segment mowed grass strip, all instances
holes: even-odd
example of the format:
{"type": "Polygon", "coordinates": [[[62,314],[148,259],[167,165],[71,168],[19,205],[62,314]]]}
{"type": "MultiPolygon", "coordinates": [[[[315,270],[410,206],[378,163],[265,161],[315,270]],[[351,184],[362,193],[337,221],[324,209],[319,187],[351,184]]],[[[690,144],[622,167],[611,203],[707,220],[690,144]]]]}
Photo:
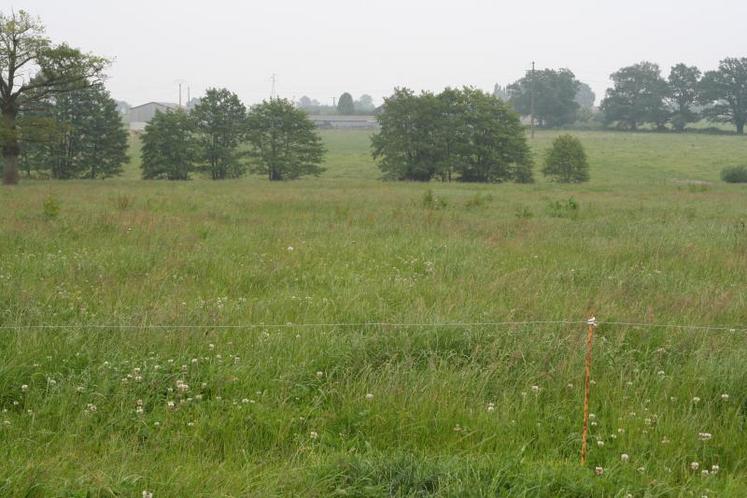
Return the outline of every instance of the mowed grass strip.
{"type": "MultiPolygon", "coordinates": [[[[257,178],[226,182],[144,182],[132,164],[126,178],[102,182],[25,181],[19,188],[0,190],[0,325],[62,325],[67,329],[2,329],[0,338],[0,496],[136,496],[147,489],[159,496],[645,496],[745,496],[747,351],[744,332],[601,325],[596,339],[589,468],[579,467],[584,333],[583,325],[286,327],[222,329],[221,325],[384,322],[425,323],[584,319],[591,309],[604,321],[734,326],[747,323],[747,190],[718,182],[719,171],[747,157],[747,141],[739,137],[665,134],[579,133],[590,155],[591,183],[564,187],[539,180],[535,185],[401,184],[379,182],[364,132],[324,132],[329,151],[328,171],[319,178],[276,184],[257,178]],[[136,329],[85,329],[91,324],[136,325],[136,329]],[[173,325],[174,329],[147,329],[148,324],[173,325]],[[424,202],[428,188],[438,202],[424,202]]],[[[542,132],[533,143],[539,156],[555,134],[542,132]]]]}

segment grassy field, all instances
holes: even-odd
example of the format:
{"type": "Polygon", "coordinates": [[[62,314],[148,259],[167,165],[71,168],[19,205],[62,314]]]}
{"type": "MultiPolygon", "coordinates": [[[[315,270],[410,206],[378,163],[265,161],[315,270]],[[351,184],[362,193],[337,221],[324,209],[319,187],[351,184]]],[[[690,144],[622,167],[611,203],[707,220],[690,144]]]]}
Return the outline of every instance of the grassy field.
{"type": "MultiPolygon", "coordinates": [[[[17,188],[0,190],[0,442],[0,497],[138,497],[147,489],[154,497],[383,496],[618,496],[747,497],[747,329],[747,259],[747,188],[718,182],[721,168],[747,162],[747,138],[728,136],[578,132],[590,157],[592,182],[578,187],[539,182],[533,185],[401,184],[379,182],[365,132],[325,132],[328,171],[319,178],[274,184],[257,177],[236,181],[148,182],[139,180],[136,159],[122,178],[100,182],[25,181],[17,188]],[[579,466],[585,326],[581,323],[591,309],[601,321],[594,348],[591,443],[588,466],[579,466]],[[656,324],[715,325],[725,329],[667,328],[656,324]],[[487,324],[483,322],[556,320],[577,323],[487,324]],[[15,325],[50,325],[44,329],[18,329],[15,325]],[[604,324],[634,321],[648,326],[604,324]],[[430,188],[436,201],[423,202],[430,188]]],[[[543,131],[532,143],[539,155],[556,134],[543,131]]]]}

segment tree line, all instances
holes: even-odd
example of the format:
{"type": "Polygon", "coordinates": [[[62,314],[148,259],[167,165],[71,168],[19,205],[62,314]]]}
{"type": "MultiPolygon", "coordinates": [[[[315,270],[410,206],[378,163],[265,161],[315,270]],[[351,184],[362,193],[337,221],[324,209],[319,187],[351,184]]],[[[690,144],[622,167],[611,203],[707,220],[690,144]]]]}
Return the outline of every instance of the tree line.
{"type": "MultiPolygon", "coordinates": [[[[634,131],[647,124],[661,131],[669,126],[676,131],[683,131],[687,125],[702,120],[718,123],[728,123],[735,126],[737,134],[743,134],[747,115],[747,58],[727,58],[721,60],[717,69],[703,72],[696,67],[681,63],[672,67],[666,79],[657,63],[644,62],[621,68],[610,76],[613,86],[607,90],[599,108],[599,118],[605,126],[634,131]]],[[[507,101],[523,116],[533,115],[538,127],[557,128],[592,119],[592,108],[595,97],[589,86],[579,81],[569,69],[544,69],[530,72],[524,77],[504,88],[496,84],[494,95],[507,101]]]]}
{"type": "Polygon", "coordinates": [[[277,98],[246,108],[237,95],[226,89],[210,89],[190,113],[181,110],[158,112],[145,128],[142,138],[142,175],[144,179],[187,180],[196,172],[205,174],[213,180],[238,178],[249,172],[267,176],[270,181],[289,180],[308,175],[318,175],[325,170],[321,166],[325,150],[320,137],[305,111],[298,108],[289,100],[277,98]]]}
{"type": "MultiPolygon", "coordinates": [[[[509,104],[494,96],[475,88],[465,87],[460,89],[447,88],[440,93],[424,92],[418,95],[406,88],[396,89],[393,95],[386,99],[377,117],[381,129],[372,136],[372,153],[385,179],[394,180],[425,181],[431,180],[494,183],[508,182],[533,183],[533,161],[526,134],[518,115],[509,104]]],[[[589,177],[586,155],[578,139],[565,135],[558,138],[546,155],[542,174],[554,181],[572,183],[587,181],[589,177]]]]}

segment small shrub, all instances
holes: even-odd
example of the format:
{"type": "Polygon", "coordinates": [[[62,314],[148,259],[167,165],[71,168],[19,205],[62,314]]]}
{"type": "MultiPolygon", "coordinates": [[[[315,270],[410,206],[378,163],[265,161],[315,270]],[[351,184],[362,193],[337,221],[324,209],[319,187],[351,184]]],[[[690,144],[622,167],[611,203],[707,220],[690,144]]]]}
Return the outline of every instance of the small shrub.
{"type": "Polygon", "coordinates": [[[692,193],[699,193],[706,192],[710,190],[710,188],[707,184],[699,183],[692,183],[688,184],[688,191],[692,193]]]}
{"type": "Polygon", "coordinates": [[[515,216],[520,219],[529,219],[533,217],[533,214],[531,210],[526,206],[518,206],[515,212],[515,216]]]}
{"type": "Polygon", "coordinates": [[[423,196],[422,201],[422,205],[427,209],[442,209],[446,207],[447,203],[445,199],[436,196],[431,189],[428,189],[423,196]]]}
{"type": "Polygon", "coordinates": [[[50,195],[44,200],[42,208],[43,214],[47,219],[55,219],[58,217],[61,210],[61,205],[59,201],[54,197],[50,195]]]}
{"type": "Polygon", "coordinates": [[[493,200],[492,194],[488,194],[482,195],[484,194],[476,193],[473,197],[469,198],[465,204],[466,208],[472,208],[481,207],[493,200]]]}
{"type": "Polygon", "coordinates": [[[554,181],[562,183],[579,183],[589,181],[589,168],[586,155],[582,145],[578,138],[568,134],[559,136],[555,139],[551,148],[546,152],[545,163],[542,172],[546,177],[550,177],[554,181]]]}
{"type": "Polygon", "coordinates": [[[577,219],[580,207],[578,202],[572,197],[571,197],[565,201],[558,201],[550,202],[547,209],[549,216],[559,218],[564,218],[577,219]]]}
{"type": "Polygon", "coordinates": [[[119,195],[114,199],[115,205],[119,211],[123,211],[127,210],[134,202],[134,198],[130,196],[124,195],[119,195]]]}
{"type": "Polygon", "coordinates": [[[724,182],[733,183],[747,183],[747,166],[736,166],[724,168],[721,172],[721,178],[724,182]]]}

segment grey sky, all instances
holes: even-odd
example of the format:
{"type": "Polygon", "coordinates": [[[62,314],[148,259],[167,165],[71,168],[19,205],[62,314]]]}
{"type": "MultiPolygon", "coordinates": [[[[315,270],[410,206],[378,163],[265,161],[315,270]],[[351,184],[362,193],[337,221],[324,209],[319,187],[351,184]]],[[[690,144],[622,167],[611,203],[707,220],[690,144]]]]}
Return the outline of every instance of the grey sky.
{"type": "Polygon", "coordinates": [[[645,60],[660,63],[665,73],[673,63],[684,62],[707,70],[716,66],[720,57],[747,56],[747,0],[712,0],[708,2],[688,0],[567,1],[409,0],[263,0],[232,1],[158,0],[11,0],[9,7],[26,10],[41,17],[51,38],[115,59],[108,84],[113,96],[135,105],[147,101],[177,101],[177,80],[187,81],[195,97],[211,86],[230,88],[250,104],[270,95],[272,73],[278,74],[278,95],[291,98],[306,95],[328,103],[343,91],[374,96],[377,102],[396,86],[436,90],[449,86],[471,85],[488,90],[496,83],[505,84],[520,78],[533,59],[539,67],[567,67],[596,91],[599,100],[608,85],[608,75],[622,66],[645,60]]]}

